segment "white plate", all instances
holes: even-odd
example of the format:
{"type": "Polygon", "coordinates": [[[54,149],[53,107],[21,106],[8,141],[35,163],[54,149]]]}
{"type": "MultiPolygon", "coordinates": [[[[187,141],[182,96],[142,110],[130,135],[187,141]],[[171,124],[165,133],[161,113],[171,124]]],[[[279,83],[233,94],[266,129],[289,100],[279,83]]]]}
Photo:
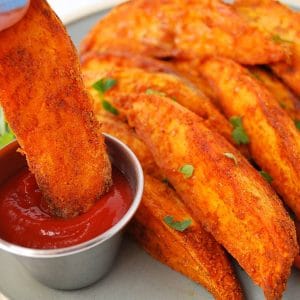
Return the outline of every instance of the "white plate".
{"type": "MultiPolygon", "coordinates": [[[[123,242],[119,256],[112,270],[104,279],[93,285],[84,289],[73,291],[61,291],[50,289],[31,278],[19,263],[14,258],[0,250],[0,300],[6,299],[21,300],[91,300],[99,299],[112,300],[120,299],[125,300],[184,300],[199,299],[204,300],[213,298],[205,289],[164,265],[154,260],[138,247],[136,244],[126,237],[123,242]]],[[[76,45],[78,46],[80,41],[85,35],[94,23],[107,12],[104,11],[79,20],[68,25],[68,31],[76,45]]],[[[259,300],[264,299],[262,292],[249,278],[241,268],[235,264],[238,275],[241,281],[248,300],[259,300]]],[[[293,300],[300,299],[300,272],[294,269],[288,283],[288,287],[283,300],[293,300]]],[[[79,17],[74,15],[71,19],[73,20],[79,17]]]]}

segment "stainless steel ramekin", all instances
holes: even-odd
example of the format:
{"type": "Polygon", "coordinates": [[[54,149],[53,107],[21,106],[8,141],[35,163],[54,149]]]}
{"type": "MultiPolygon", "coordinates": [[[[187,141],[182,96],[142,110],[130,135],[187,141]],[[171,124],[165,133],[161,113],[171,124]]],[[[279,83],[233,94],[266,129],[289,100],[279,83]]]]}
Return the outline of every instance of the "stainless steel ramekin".
{"type": "MultiPolygon", "coordinates": [[[[8,252],[14,256],[29,272],[34,277],[39,281],[52,288],[68,290],[73,289],[78,289],[90,285],[98,280],[106,274],[110,269],[118,251],[122,235],[123,229],[133,216],[139,205],[142,197],[144,181],[142,169],[138,160],[131,150],[124,144],[117,139],[109,135],[105,134],[107,148],[112,164],[124,173],[130,184],[133,191],[133,200],[129,209],[122,219],[110,229],[89,241],[70,247],[56,249],[42,250],[27,248],[15,245],[0,238],[0,250],[8,252]]],[[[0,150],[0,189],[2,183],[11,176],[15,174],[26,165],[25,159],[16,151],[18,147],[17,142],[13,142],[0,150]]]]}

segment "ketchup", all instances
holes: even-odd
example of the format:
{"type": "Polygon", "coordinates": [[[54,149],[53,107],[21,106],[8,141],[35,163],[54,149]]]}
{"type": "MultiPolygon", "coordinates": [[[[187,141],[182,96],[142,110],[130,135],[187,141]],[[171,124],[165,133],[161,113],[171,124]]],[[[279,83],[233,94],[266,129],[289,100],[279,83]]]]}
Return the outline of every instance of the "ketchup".
{"type": "Polygon", "coordinates": [[[71,219],[62,219],[51,216],[47,211],[47,207],[33,175],[28,170],[24,170],[14,177],[10,179],[1,187],[0,196],[0,237],[8,242],[29,248],[44,249],[49,249],[66,247],[78,244],[91,239],[106,231],[119,221],[124,215],[130,207],[132,200],[132,192],[128,182],[122,173],[114,167],[112,174],[113,184],[108,193],[102,196],[88,212],[71,219]]]}

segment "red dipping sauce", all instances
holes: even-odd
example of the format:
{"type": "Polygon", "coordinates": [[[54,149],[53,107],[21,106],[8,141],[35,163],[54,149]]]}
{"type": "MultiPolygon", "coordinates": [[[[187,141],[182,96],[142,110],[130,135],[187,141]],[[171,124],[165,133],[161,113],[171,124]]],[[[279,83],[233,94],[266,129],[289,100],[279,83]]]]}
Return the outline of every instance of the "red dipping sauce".
{"type": "Polygon", "coordinates": [[[44,249],[62,248],[78,244],[94,238],[107,230],[117,223],[125,214],[128,210],[132,202],[132,192],[129,183],[123,174],[115,168],[113,168],[112,176],[113,180],[113,185],[108,193],[102,196],[88,212],[71,219],[62,219],[51,216],[47,211],[47,207],[33,175],[27,170],[22,171],[16,176],[11,178],[1,187],[0,194],[0,237],[8,242],[29,248],[44,249]]]}

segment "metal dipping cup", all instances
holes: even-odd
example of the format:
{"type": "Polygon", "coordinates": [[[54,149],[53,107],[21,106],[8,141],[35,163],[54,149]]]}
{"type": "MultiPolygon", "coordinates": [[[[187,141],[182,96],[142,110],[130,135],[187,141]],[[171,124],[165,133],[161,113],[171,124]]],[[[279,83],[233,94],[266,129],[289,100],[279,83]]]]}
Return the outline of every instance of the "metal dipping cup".
{"type": "MultiPolygon", "coordinates": [[[[69,290],[82,288],[92,284],[104,276],[111,268],[119,248],[125,225],[131,220],[137,209],[141,201],[143,191],[144,179],[142,169],[138,160],[132,151],[124,144],[117,139],[104,133],[107,148],[112,164],[120,170],[125,176],[129,182],[132,189],[133,195],[132,204],[120,221],[108,230],[96,237],[90,240],[74,246],[63,248],[44,250],[27,248],[16,245],[0,239],[0,250],[7,252],[14,256],[28,271],[31,275],[39,281],[48,286],[56,289],[69,290]]],[[[0,150],[0,187],[10,177],[26,166],[26,161],[24,157],[16,151],[19,146],[17,142],[12,142],[0,150]]]]}

